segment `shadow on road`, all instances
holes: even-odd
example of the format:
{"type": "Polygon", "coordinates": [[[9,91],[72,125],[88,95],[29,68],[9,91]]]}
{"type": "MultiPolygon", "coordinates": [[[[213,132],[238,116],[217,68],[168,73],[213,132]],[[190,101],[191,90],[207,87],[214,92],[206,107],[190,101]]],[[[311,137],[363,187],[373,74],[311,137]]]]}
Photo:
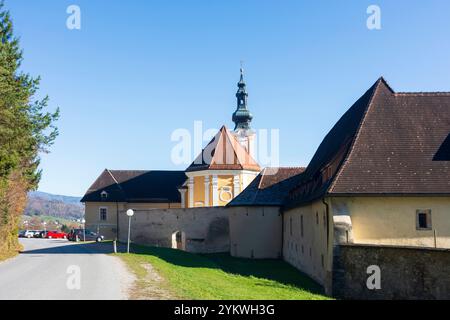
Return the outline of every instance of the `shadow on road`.
{"type": "MultiPolygon", "coordinates": [[[[92,243],[73,243],[66,240],[53,240],[52,242],[46,243],[42,245],[49,245],[49,247],[42,248],[36,249],[26,249],[20,252],[20,254],[73,254],[109,254],[114,252],[113,242],[92,243]]],[[[118,251],[123,253],[123,247],[118,245],[118,251]]]]}

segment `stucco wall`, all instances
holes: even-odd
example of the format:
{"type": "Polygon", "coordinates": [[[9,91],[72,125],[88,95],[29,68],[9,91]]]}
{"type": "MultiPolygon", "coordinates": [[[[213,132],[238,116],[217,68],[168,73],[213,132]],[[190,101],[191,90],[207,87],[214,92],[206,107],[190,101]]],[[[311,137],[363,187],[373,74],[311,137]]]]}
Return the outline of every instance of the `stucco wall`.
{"type": "MultiPolygon", "coordinates": [[[[229,252],[229,228],[228,213],[224,207],[214,207],[210,208],[170,209],[136,210],[131,222],[131,241],[140,244],[164,247],[173,247],[174,234],[178,231],[183,233],[184,246],[186,251],[200,253],[229,252]]],[[[128,223],[128,218],[124,212],[119,212],[119,240],[123,241],[127,241],[128,223]]]]}
{"type": "Polygon", "coordinates": [[[403,247],[373,246],[367,245],[340,245],[339,250],[339,255],[335,257],[335,270],[333,276],[333,295],[342,298],[353,299],[450,299],[450,249],[434,249],[403,247]],[[373,265],[380,267],[380,290],[368,290],[367,285],[367,279],[373,273],[367,274],[367,268],[373,265]]]}
{"type": "Polygon", "coordinates": [[[130,208],[140,210],[147,210],[155,208],[179,208],[181,204],[179,203],[124,203],[102,202],[87,202],[85,205],[85,212],[86,228],[96,232],[100,232],[107,239],[116,239],[117,235],[117,218],[118,214],[123,213],[130,208]],[[107,208],[107,221],[101,221],[100,219],[100,208],[107,208]]]}
{"type": "Polygon", "coordinates": [[[97,203],[89,202],[85,204],[85,212],[86,228],[92,231],[99,232],[103,235],[108,239],[113,239],[116,237],[117,227],[117,212],[123,208],[124,204],[118,203],[99,202],[97,203]],[[101,221],[100,219],[100,208],[107,208],[107,221],[101,221]]]}
{"type": "Polygon", "coordinates": [[[282,219],[279,207],[231,207],[227,209],[229,211],[230,231],[231,255],[236,257],[253,258],[260,259],[277,258],[281,258],[282,230],[282,219]]]}
{"type": "Polygon", "coordinates": [[[332,230],[328,230],[329,226],[332,226],[331,217],[327,213],[326,206],[320,201],[283,212],[283,259],[292,265],[310,276],[319,283],[324,286],[326,291],[330,289],[331,282],[333,237],[332,230]],[[303,220],[303,229],[302,226],[302,218],[303,220]]]}
{"type": "Polygon", "coordinates": [[[436,230],[437,239],[437,247],[446,248],[450,248],[450,197],[341,197],[331,199],[333,215],[349,215],[351,219],[354,243],[390,245],[434,247],[434,230],[436,230]],[[431,209],[432,230],[416,230],[416,211],[431,209]]]}

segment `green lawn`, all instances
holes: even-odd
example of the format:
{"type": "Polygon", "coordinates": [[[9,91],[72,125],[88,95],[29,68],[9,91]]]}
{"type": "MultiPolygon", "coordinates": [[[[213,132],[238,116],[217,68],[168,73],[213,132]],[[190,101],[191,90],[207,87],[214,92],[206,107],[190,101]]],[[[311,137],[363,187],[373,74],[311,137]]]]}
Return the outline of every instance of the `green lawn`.
{"type": "Polygon", "coordinates": [[[322,288],[308,277],[281,260],[256,260],[233,258],[226,254],[217,254],[199,255],[171,249],[139,246],[133,246],[133,254],[119,254],[140,279],[144,277],[145,269],[139,266],[150,263],[164,280],[163,284],[175,297],[183,299],[210,299],[214,300],[231,299],[259,299],[263,300],[270,299],[328,299],[323,294],[322,288]]]}

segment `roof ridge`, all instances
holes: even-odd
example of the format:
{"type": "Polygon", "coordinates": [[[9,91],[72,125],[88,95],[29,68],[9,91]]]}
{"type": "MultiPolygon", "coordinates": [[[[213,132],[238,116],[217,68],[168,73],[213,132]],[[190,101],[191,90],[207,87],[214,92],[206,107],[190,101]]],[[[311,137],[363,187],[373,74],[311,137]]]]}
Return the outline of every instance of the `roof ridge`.
{"type": "Polygon", "coordinates": [[[394,94],[400,96],[409,95],[428,96],[434,96],[432,95],[441,96],[445,96],[450,95],[450,91],[431,91],[427,92],[423,91],[425,92],[397,92],[394,94]]]}
{"type": "Polygon", "coordinates": [[[261,178],[258,184],[258,189],[257,187],[258,191],[261,187],[262,181],[263,183],[263,179],[265,175],[265,173],[267,168],[265,168],[260,172],[259,176],[260,174],[261,178]]]}
{"type": "Polygon", "coordinates": [[[377,82],[376,83],[378,88],[378,85],[382,82],[391,92],[395,94],[396,93],[389,84],[386,79],[382,76],[377,80],[377,82]]]}
{"type": "Polygon", "coordinates": [[[119,182],[117,180],[113,174],[112,174],[111,170],[107,169],[105,169],[110,175],[112,179],[113,179],[116,184],[120,186],[119,182]]]}
{"type": "Polygon", "coordinates": [[[326,190],[326,194],[333,190],[337,182],[346,166],[347,163],[351,156],[357,141],[359,139],[362,126],[366,119],[370,109],[373,104],[373,100],[377,93],[381,83],[386,84],[389,89],[394,93],[395,93],[389,86],[382,76],[375,84],[375,86],[368,102],[367,106],[358,126],[352,142],[350,147],[346,153],[345,157],[340,166],[326,190]]]}
{"type": "MultiPolygon", "coordinates": [[[[238,162],[241,162],[241,160],[236,150],[235,144],[238,144],[240,147],[239,141],[237,141],[236,137],[232,136],[228,129],[227,129],[224,124],[223,129],[225,130],[226,136],[230,143],[232,147],[233,153],[234,155],[233,160],[233,162],[235,158],[238,162]]],[[[241,163],[238,163],[242,166],[240,167],[243,167],[241,163]]],[[[227,155],[224,156],[227,157],[227,155]]]]}

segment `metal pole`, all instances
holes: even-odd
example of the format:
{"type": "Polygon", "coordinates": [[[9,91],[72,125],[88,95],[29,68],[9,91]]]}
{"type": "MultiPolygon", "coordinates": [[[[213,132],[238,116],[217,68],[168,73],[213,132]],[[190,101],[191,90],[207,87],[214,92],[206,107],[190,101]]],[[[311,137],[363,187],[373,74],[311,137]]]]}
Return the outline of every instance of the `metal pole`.
{"type": "Polygon", "coordinates": [[[434,231],[434,247],[437,248],[437,232],[435,228],[434,231]]]}
{"type": "Polygon", "coordinates": [[[129,217],[128,235],[127,251],[128,254],[130,251],[130,238],[131,222],[131,217],[129,217]]]}

